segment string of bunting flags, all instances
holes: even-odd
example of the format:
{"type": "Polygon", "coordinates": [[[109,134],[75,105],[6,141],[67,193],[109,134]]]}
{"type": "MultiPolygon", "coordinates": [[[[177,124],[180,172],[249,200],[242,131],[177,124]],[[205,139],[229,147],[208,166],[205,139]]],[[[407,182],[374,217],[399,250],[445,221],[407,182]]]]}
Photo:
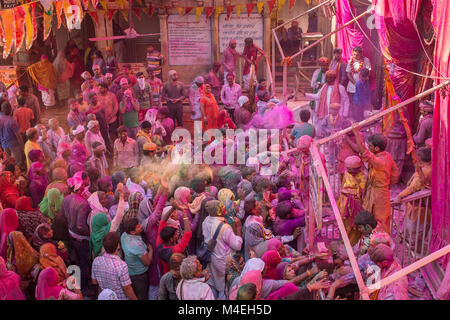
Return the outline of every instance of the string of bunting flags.
{"type": "MultiPolygon", "coordinates": [[[[43,18],[43,40],[47,39],[52,28],[53,16],[57,16],[57,30],[63,25],[69,30],[80,29],[82,21],[86,13],[90,15],[95,23],[99,23],[98,13],[103,14],[110,22],[113,18],[115,13],[121,11],[125,20],[128,21],[128,12],[129,4],[127,0],[82,0],[45,0],[35,1],[19,0],[20,4],[16,7],[0,10],[0,44],[3,48],[3,59],[7,58],[11,53],[17,53],[24,45],[26,50],[30,49],[37,36],[37,18],[43,18]],[[38,5],[42,15],[36,17],[36,9],[38,5]]],[[[265,6],[271,14],[276,5],[279,11],[288,1],[290,12],[294,6],[297,0],[280,0],[258,1],[250,3],[210,7],[212,6],[182,7],[152,5],[144,6],[143,0],[135,0],[140,7],[133,7],[132,11],[140,21],[142,12],[151,18],[155,11],[174,9],[181,15],[187,15],[193,11],[198,21],[204,12],[207,21],[215,11],[215,18],[225,12],[228,20],[234,11],[239,17],[245,8],[249,16],[255,10],[260,14],[265,6]]]]}

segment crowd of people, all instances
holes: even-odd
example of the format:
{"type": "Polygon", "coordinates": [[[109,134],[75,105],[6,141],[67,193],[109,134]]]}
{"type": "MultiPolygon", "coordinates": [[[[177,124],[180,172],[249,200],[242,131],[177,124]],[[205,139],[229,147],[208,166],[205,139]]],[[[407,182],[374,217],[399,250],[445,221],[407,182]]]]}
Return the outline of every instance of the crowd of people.
{"type": "MultiPolygon", "coordinates": [[[[133,73],[130,64],[119,68],[110,48],[106,60],[93,48],[89,54],[92,68],[81,69],[76,46],[71,41],[51,64],[46,56],[30,68],[45,107],[66,102],[70,109],[67,116],[68,132],[53,117],[45,124],[40,119],[40,101],[26,85],[1,93],[0,138],[2,151],[0,169],[0,299],[75,300],[86,299],[117,300],[307,300],[320,296],[325,299],[359,299],[359,291],[342,242],[327,243],[325,247],[305,244],[305,219],[309,209],[309,182],[310,148],[314,138],[328,136],[362,119],[364,110],[371,110],[366,84],[371,64],[358,47],[348,65],[341,58],[342,49],[334,49],[334,59],[320,58],[321,68],[315,72],[311,85],[314,92],[305,96],[316,103],[300,112],[300,122],[276,120],[290,113],[263,78],[256,83],[255,98],[245,94],[256,76],[256,65],[264,53],[248,38],[242,55],[236,52],[236,41],[231,40],[220,63],[215,63],[207,75],[197,76],[189,88],[184,87],[175,70],[169,71],[167,83],[161,81],[163,56],[150,45],[147,54],[148,72],[133,73]],[[280,162],[274,175],[261,174],[264,164],[261,154],[251,159],[246,145],[246,164],[184,164],[175,160],[188,149],[195,155],[213,147],[226,149],[238,136],[231,137],[218,147],[213,139],[196,148],[183,139],[172,141],[172,132],[183,125],[183,103],[188,102],[191,108],[191,120],[202,121],[203,130],[278,128],[281,141],[275,141],[273,135],[267,138],[268,153],[279,156],[280,162]],[[235,82],[236,62],[239,57],[245,59],[243,88],[235,82]],[[79,278],[69,275],[68,266],[79,267],[79,278]]],[[[400,173],[394,159],[386,149],[389,140],[382,134],[371,135],[365,140],[355,125],[353,131],[345,136],[336,148],[336,157],[322,153],[322,163],[338,161],[342,185],[338,204],[363,277],[368,278],[377,265],[383,278],[402,268],[394,255],[395,244],[390,236],[391,202],[390,187],[398,181],[400,173]]],[[[397,196],[396,201],[430,184],[431,154],[427,142],[431,134],[428,114],[432,112],[432,104],[424,101],[421,106],[425,116],[415,137],[418,147],[418,168],[406,189],[397,196]]],[[[407,282],[405,277],[376,291],[372,299],[408,299],[407,282]]],[[[417,215],[411,207],[407,217],[413,225],[417,215]]]]}

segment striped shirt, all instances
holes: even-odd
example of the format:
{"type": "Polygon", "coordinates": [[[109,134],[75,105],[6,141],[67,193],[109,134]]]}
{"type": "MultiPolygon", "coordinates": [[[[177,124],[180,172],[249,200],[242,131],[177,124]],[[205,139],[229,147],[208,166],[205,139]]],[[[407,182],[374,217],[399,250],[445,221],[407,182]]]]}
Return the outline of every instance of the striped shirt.
{"type": "Polygon", "coordinates": [[[92,279],[96,280],[102,290],[109,289],[115,292],[119,300],[129,300],[122,288],[131,284],[131,280],[129,275],[128,268],[127,264],[117,256],[106,253],[105,254],[94,259],[92,266],[92,279]]]}
{"type": "Polygon", "coordinates": [[[147,53],[146,61],[147,59],[148,68],[154,69],[154,75],[156,76],[160,74],[162,70],[157,68],[160,67],[162,63],[162,57],[161,53],[157,51],[154,51],[150,54],[147,53]]]}

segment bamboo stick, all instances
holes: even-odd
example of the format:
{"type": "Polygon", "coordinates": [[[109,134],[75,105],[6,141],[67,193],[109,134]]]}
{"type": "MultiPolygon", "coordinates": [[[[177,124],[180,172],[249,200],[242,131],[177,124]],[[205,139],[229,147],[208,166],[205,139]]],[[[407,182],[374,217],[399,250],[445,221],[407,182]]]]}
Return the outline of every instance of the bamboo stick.
{"type": "Polygon", "coordinates": [[[371,8],[363,13],[346,23],[345,24],[329,33],[305,48],[302,49],[295,54],[290,57],[290,59],[293,59],[299,55],[310,49],[315,46],[322,41],[330,37],[334,34],[338,32],[362,17],[372,12],[371,8]]]}
{"type": "Polygon", "coordinates": [[[407,275],[418,269],[419,269],[432,262],[449,253],[450,253],[450,244],[442,248],[419,260],[406,267],[387,277],[378,282],[367,287],[371,293],[372,292],[375,291],[398,280],[402,277],[407,275]]]}
{"type": "Polygon", "coordinates": [[[400,103],[390,108],[384,110],[362,121],[357,123],[352,126],[342,130],[328,137],[318,140],[317,143],[321,145],[337,138],[352,131],[354,127],[355,128],[361,127],[368,124],[373,121],[384,116],[417,100],[424,97],[429,95],[435,91],[450,84],[449,80],[444,82],[423,92],[400,103]]]}
{"type": "Polygon", "coordinates": [[[329,198],[338,226],[340,232],[348,255],[351,266],[355,275],[356,280],[363,300],[369,300],[368,291],[366,286],[364,282],[360,271],[351,245],[344,225],[335,199],[333,193],[332,189],[321,160],[317,146],[317,142],[311,146],[311,155],[319,175],[321,176],[329,197],[329,198]]]}

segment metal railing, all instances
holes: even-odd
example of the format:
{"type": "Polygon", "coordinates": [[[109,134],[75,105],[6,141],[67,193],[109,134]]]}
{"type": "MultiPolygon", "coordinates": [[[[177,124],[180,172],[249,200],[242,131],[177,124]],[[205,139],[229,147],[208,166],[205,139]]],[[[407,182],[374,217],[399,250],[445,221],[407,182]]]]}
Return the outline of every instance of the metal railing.
{"type": "Polygon", "coordinates": [[[393,205],[394,213],[401,209],[405,210],[408,206],[412,211],[409,216],[413,222],[405,223],[401,215],[395,215],[391,226],[395,231],[393,235],[397,242],[396,250],[404,250],[402,261],[402,269],[388,277],[381,280],[372,285],[366,286],[362,277],[338,208],[336,200],[339,196],[339,183],[331,183],[338,178],[334,169],[327,171],[328,167],[335,168],[336,162],[331,161],[332,165],[327,165],[327,170],[322,162],[319,150],[323,150],[326,155],[330,146],[343,136],[354,129],[364,126],[370,126],[369,130],[378,130],[374,123],[389,114],[450,84],[450,80],[436,86],[398,104],[382,111],[350,127],[335,133],[328,137],[313,142],[311,148],[310,187],[316,188],[323,183],[324,189],[323,196],[327,198],[326,201],[318,194],[310,192],[310,205],[308,219],[309,247],[313,248],[316,228],[322,231],[324,225],[327,239],[335,238],[333,224],[336,223],[342,239],[361,294],[361,298],[365,300],[369,298],[368,294],[394,282],[407,275],[419,269],[423,270],[430,265],[435,265],[436,260],[450,252],[450,244],[430,254],[429,249],[432,222],[427,211],[431,209],[431,194],[428,189],[405,198],[400,205],[393,205]],[[322,218],[324,203],[329,203],[335,219],[322,218]],[[414,210],[417,210],[417,220],[416,215],[414,210]]]}
{"type": "Polygon", "coordinates": [[[392,204],[391,211],[392,222],[391,227],[391,233],[395,238],[395,247],[396,255],[403,266],[408,265],[429,254],[429,245],[431,241],[431,228],[432,224],[431,207],[431,191],[427,189],[416,192],[403,199],[397,204],[392,204]]]}

